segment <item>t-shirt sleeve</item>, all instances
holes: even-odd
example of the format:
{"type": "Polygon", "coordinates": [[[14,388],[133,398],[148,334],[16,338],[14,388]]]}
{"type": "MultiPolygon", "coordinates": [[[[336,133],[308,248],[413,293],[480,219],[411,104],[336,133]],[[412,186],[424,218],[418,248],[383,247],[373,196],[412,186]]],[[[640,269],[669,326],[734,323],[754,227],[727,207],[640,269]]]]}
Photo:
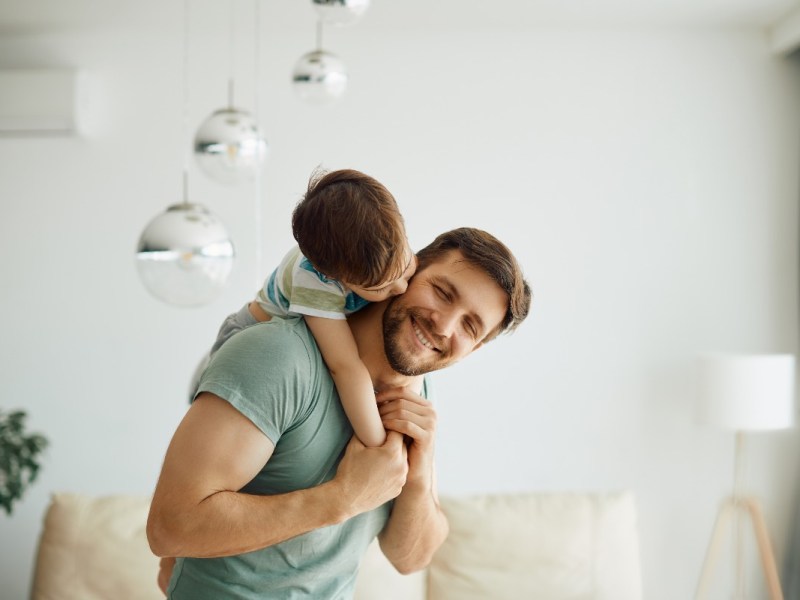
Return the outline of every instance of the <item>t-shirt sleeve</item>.
{"type": "Polygon", "coordinates": [[[433,403],[435,403],[435,391],[433,386],[431,377],[428,375],[423,376],[423,382],[421,394],[422,396],[433,403]]]}
{"type": "Polygon", "coordinates": [[[307,260],[301,259],[296,262],[292,270],[291,281],[284,281],[284,292],[289,300],[289,311],[296,314],[341,320],[345,319],[346,292],[342,286],[334,280],[324,280],[317,271],[313,270],[307,260]]]}
{"type": "Polygon", "coordinates": [[[227,401],[252,422],[276,445],[284,432],[305,415],[311,392],[316,382],[316,370],[311,368],[312,359],[305,341],[288,327],[282,326],[278,323],[269,322],[254,325],[236,334],[219,349],[202,375],[197,392],[210,392],[227,401]]]}

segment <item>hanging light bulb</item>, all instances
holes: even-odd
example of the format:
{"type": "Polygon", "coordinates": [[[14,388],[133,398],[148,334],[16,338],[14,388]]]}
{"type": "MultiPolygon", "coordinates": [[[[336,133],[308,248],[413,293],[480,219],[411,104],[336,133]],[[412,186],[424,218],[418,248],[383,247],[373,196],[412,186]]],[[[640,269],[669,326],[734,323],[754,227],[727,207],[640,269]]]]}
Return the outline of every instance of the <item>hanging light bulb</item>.
{"type": "MultiPolygon", "coordinates": [[[[200,306],[214,299],[224,287],[231,271],[235,254],[233,245],[222,223],[205,207],[189,202],[188,181],[189,143],[185,144],[182,187],[183,201],[168,207],[165,212],[152,219],[141,234],[136,250],[136,262],[139,275],[147,290],[158,299],[177,306],[200,306]]],[[[189,0],[184,0],[183,73],[183,127],[188,139],[188,121],[189,91],[188,82],[189,0]]]]}
{"type": "Polygon", "coordinates": [[[353,24],[361,18],[369,6],[371,0],[312,0],[312,5],[322,20],[327,23],[339,26],[343,26],[353,24]]]}
{"type": "Polygon", "coordinates": [[[262,166],[268,150],[267,142],[260,133],[255,118],[249,113],[234,107],[234,73],[236,33],[235,28],[235,0],[230,0],[229,34],[229,54],[228,103],[227,108],[218,109],[202,122],[195,135],[193,149],[198,164],[203,172],[211,178],[221,183],[231,185],[254,179],[256,173],[262,166]]]}
{"type": "Polygon", "coordinates": [[[194,153],[201,170],[213,179],[223,184],[236,184],[253,179],[257,170],[261,168],[268,151],[268,144],[261,135],[253,117],[247,112],[230,107],[215,111],[201,124],[196,133],[194,141],[194,153]]]}
{"type": "Polygon", "coordinates": [[[346,91],[348,78],[345,66],[340,59],[331,53],[321,50],[316,50],[306,54],[299,59],[294,68],[292,79],[294,89],[301,99],[318,104],[330,102],[338,98],[346,91]]]}
{"type": "Polygon", "coordinates": [[[314,104],[321,104],[333,101],[341,96],[346,91],[348,78],[346,69],[344,64],[337,56],[322,49],[323,21],[318,19],[316,33],[317,48],[301,57],[295,65],[292,76],[293,87],[300,98],[314,104]]]}
{"type": "Polygon", "coordinates": [[[235,255],[234,247],[224,227],[217,217],[201,205],[185,202],[167,207],[165,212],[151,220],[141,235],[138,244],[136,258],[137,267],[141,280],[152,295],[167,303],[183,307],[203,305],[215,299],[224,287],[231,271],[235,255]]]}

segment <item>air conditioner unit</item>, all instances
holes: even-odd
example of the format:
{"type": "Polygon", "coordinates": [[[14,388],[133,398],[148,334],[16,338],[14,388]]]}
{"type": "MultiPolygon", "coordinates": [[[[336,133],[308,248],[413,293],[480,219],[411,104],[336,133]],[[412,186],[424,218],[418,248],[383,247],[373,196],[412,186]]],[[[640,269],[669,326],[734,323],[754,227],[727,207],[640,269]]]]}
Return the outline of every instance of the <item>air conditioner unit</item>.
{"type": "Polygon", "coordinates": [[[0,135],[55,134],[76,133],[77,119],[79,73],[76,69],[0,69],[0,135]]]}

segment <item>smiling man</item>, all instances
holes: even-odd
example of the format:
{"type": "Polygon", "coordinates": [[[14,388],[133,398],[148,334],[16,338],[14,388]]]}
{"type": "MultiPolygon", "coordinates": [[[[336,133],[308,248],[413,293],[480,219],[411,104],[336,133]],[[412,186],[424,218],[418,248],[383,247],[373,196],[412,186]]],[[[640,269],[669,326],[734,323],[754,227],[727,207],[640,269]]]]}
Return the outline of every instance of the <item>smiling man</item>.
{"type": "Polygon", "coordinates": [[[370,306],[348,318],[361,357],[371,376],[384,426],[389,433],[383,447],[366,448],[354,436],[336,395],[336,389],[310,333],[301,319],[275,319],[240,332],[221,348],[201,378],[198,395],[172,438],[154,495],[148,522],[148,537],[153,553],[163,557],[178,557],[167,592],[174,599],[351,598],[359,560],[376,534],[383,552],[401,574],[424,568],[447,535],[447,522],[438,504],[434,472],[435,411],[427,398],[427,383],[421,375],[457,362],[500,333],[515,329],[528,314],[531,295],[516,260],[507,248],[489,233],[464,227],[441,235],[418,254],[420,265],[405,294],[370,306]]]}

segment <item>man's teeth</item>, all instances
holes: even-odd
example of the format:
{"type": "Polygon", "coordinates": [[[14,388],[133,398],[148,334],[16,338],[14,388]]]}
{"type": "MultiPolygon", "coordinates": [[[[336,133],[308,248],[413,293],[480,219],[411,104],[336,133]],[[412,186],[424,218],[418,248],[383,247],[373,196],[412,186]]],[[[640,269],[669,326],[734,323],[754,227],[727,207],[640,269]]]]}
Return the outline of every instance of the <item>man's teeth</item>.
{"type": "Polygon", "coordinates": [[[422,345],[429,349],[434,350],[433,346],[423,335],[419,328],[414,323],[413,328],[416,336],[422,345]]]}

